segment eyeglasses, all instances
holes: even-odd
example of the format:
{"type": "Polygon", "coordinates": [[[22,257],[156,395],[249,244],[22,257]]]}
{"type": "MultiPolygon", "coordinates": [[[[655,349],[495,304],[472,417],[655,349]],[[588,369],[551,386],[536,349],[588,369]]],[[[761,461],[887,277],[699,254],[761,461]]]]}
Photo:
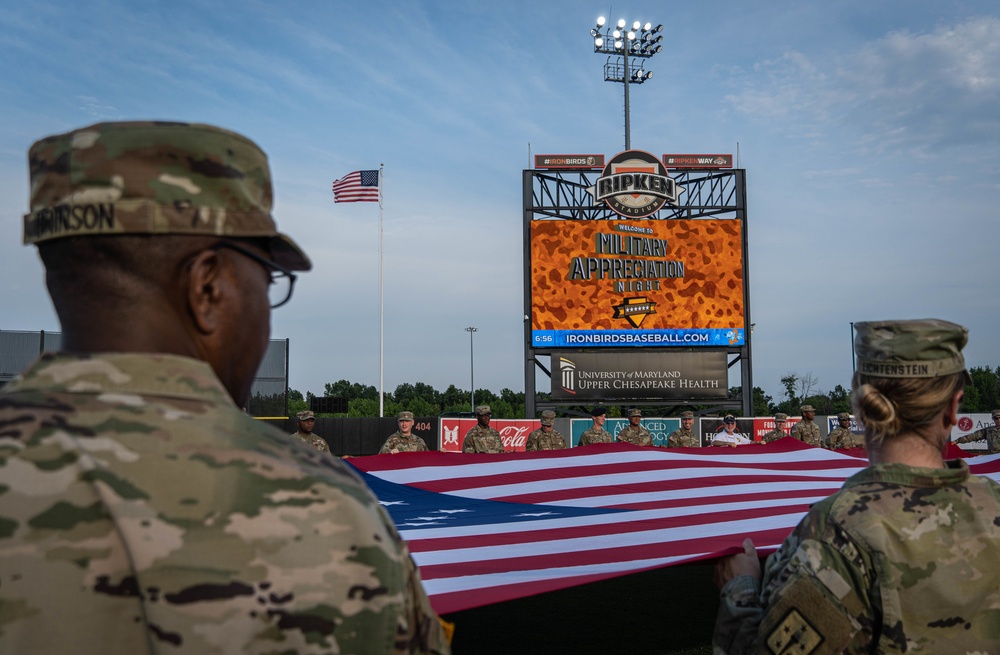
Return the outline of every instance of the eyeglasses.
{"type": "Polygon", "coordinates": [[[251,259],[261,265],[268,271],[270,278],[268,289],[269,306],[274,309],[286,304],[291,298],[297,276],[289,270],[249,250],[227,241],[223,241],[213,245],[208,249],[215,251],[222,249],[229,249],[239,253],[251,259]]]}

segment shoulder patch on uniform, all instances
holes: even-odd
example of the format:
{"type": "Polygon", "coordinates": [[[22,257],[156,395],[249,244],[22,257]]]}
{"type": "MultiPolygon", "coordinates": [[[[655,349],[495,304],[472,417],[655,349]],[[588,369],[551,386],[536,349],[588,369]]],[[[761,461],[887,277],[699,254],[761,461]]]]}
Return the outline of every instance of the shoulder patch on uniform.
{"type": "Polygon", "coordinates": [[[823,641],[822,637],[803,615],[795,609],[790,609],[783,619],[776,626],[767,637],[766,642],[769,652],[777,654],[792,653],[807,655],[814,652],[823,641]]]}

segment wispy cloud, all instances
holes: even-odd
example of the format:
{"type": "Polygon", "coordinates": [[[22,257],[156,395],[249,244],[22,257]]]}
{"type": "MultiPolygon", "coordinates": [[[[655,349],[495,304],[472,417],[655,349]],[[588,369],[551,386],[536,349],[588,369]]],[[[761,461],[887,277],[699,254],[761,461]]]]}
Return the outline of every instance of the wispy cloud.
{"type": "MultiPolygon", "coordinates": [[[[926,33],[894,31],[852,52],[844,52],[828,61],[793,51],[755,64],[750,71],[743,71],[742,90],[725,98],[736,111],[762,119],[783,119],[800,131],[809,129],[809,124],[829,121],[848,128],[855,147],[863,152],[902,151],[913,157],[926,157],[949,149],[977,147],[986,142],[995,144],[1000,135],[1000,18],[981,17],[926,33]]],[[[996,156],[995,147],[983,155],[996,156]]]]}

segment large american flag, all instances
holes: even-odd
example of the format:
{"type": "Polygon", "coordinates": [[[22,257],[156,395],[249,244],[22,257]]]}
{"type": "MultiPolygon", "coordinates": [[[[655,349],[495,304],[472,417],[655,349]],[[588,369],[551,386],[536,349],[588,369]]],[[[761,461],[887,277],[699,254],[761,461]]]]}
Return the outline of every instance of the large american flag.
{"type": "MultiPolygon", "coordinates": [[[[662,449],[613,444],[572,448],[567,450],[497,455],[428,453],[404,453],[351,459],[388,511],[416,560],[433,607],[443,614],[640,571],[735,553],[748,535],[763,555],[774,551],[812,504],[838,490],[847,477],[867,466],[865,459],[813,447],[788,438],[764,446],[752,445],[729,448],[662,449]]],[[[1000,455],[969,459],[972,471],[1000,481],[1000,455]]]]}
{"type": "Polygon", "coordinates": [[[332,187],[335,198],[335,203],[346,202],[379,202],[379,170],[362,170],[352,172],[333,182],[332,187]]]}

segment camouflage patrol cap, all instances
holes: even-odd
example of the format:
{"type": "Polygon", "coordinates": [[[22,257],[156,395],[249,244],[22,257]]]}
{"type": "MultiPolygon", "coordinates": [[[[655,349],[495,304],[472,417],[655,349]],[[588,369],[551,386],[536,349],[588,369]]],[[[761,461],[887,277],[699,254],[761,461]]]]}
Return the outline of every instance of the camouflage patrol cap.
{"type": "Polygon", "coordinates": [[[815,413],[815,409],[813,406],[809,405],[802,405],[800,409],[801,412],[811,412],[815,413]]]}
{"type": "Polygon", "coordinates": [[[1000,415],[1000,409],[994,409],[991,414],[991,418],[997,419],[1000,415]]]}
{"type": "Polygon", "coordinates": [[[311,420],[315,420],[314,412],[310,410],[305,410],[297,413],[296,416],[299,421],[311,420]]]}
{"type": "Polygon", "coordinates": [[[540,421],[542,426],[552,426],[556,415],[554,411],[550,410],[546,410],[542,412],[540,421]]]}
{"type": "Polygon", "coordinates": [[[837,414],[838,421],[850,421],[851,417],[849,413],[845,412],[842,412],[837,414]]]}
{"type": "Polygon", "coordinates": [[[685,419],[695,418],[694,417],[694,413],[691,411],[685,411],[680,414],[680,418],[685,419]]]}
{"type": "Polygon", "coordinates": [[[268,240],[270,253],[275,263],[292,270],[309,270],[312,264],[299,246],[278,231],[271,213],[273,200],[271,179],[266,155],[255,143],[234,132],[202,124],[145,121],[101,123],[37,141],[28,151],[31,188],[29,213],[23,219],[23,243],[36,244],[59,238],[92,235],[156,234],[216,236],[226,238],[258,238],[268,240]]]}
{"type": "Polygon", "coordinates": [[[774,418],[776,422],[786,422],[788,417],[788,415],[784,413],[779,413],[774,414],[774,418]]]}
{"type": "Polygon", "coordinates": [[[414,414],[410,411],[400,411],[397,416],[397,421],[401,421],[406,420],[410,421],[414,420],[414,414]]]}
{"type": "Polygon", "coordinates": [[[638,416],[641,417],[642,415],[641,410],[637,408],[633,408],[628,411],[628,417],[638,416]]]}
{"type": "Polygon", "coordinates": [[[480,405],[475,408],[475,412],[476,416],[491,414],[491,408],[487,405],[480,405]]]}
{"type": "Polygon", "coordinates": [[[887,378],[931,378],[963,372],[968,380],[962,349],[968,340],[968,330],[961,325],[938,319],[920,319],[855,323],[855,350],[858,360],[858,372],[864,376],[887,378]]]}

